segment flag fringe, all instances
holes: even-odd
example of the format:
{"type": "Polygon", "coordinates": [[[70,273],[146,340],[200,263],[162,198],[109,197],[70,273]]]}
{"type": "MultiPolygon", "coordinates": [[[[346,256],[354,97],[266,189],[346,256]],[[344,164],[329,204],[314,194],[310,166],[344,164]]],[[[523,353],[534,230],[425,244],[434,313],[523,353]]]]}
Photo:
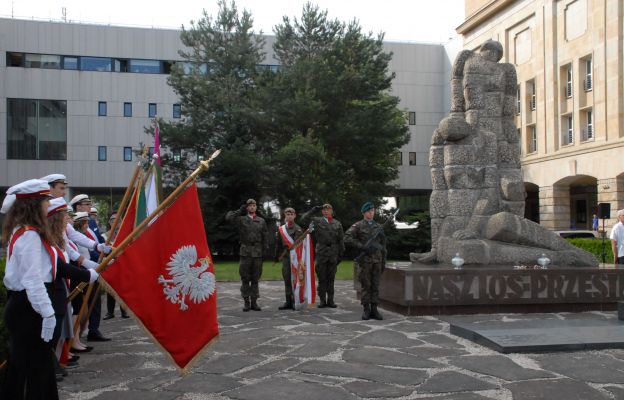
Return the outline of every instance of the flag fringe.
{"type": "Polygon", "coordinates": [[[176,362],[173,357],[158,341],[145,326],[142,322],[125,303],[117,293],[105,280],[101,275],[99,279],[100,286],[106,290],[108,294],[114,297],[115,299],[135,321],[139,326],[160,350],[162,352],[166,355],[182,376],[187,375],[195,364],[207,349],[208,349],[218,342],[219,338],[219,334],[214,337],[201,349],[197,353],[186,365],[185,367],[180,367],[176,362]]]}

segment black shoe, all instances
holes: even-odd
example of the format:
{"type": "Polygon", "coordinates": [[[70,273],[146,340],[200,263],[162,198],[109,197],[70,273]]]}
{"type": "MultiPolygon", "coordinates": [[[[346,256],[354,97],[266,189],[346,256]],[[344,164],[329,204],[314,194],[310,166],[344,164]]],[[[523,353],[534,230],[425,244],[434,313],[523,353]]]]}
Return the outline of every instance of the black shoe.
{"type": "Polygon", "coordinates": [[[261,308],[257,305],[256,300],[252,300],[251,303],[251,309],[255,311],[261,311],[261,308]]]}
{"type": "Polygon", "coordinates": [[[62,382],[64,379],[62,375],[57,373],[56,376],[56,382],[62,382]]]}
{"type": "Polygon", "coordinates": [[[369,320],[371,317],[371,309],[369,304],[363,304],[363,309],[362,320],[369,320]]]}
{"type": "Polygon", "coordinates": [[[243,311],[246,312],[250,311],[251,310],[251,306],[250,303],[249,298],[244,298],[244,304],[243,311]]]}
{"type": "Polygon", "coordinates": [[[88,346],[84,349],[77,349],[72,347],[70,350],[70,352],[75,353],[85,353],[89,352],[93,350],[93,348],[92,346],[88,346]]]}
{"type": "Polygon", "coordinates": [[[68,370],[71,369],[77,368],[79,366],[78,363],[79,362],[73,361],[67,361],[69,362],[65,365],[64,369],[68,370]]]}
{"type": "Polygon", "coordinates": [[[319,295],[319,303],[317,306],[317,308],[326,308],[327,306],[326,298],[324,294],[323,295],[319,295]]]}
{"type": "Polygon", "coordinates": [[[103,320],[106,320],[111,319],[115,317],[114,314],[109,314],[107,313],[103,318],[103,320]]]}
{"type": "Polygon", "coordinates": [[[112,339],[104,337],[99,331],[94,331],[96,332],[90,332],[87,336],[87,340],[90,341],[95,341],[104,342],[109,341],[112,339]]]}
{"type": "Polygon", "coordinates": [[[371,307],[370,318],[377,320],[383,320],[383,318],[381,314],[379,312],[377,308],[377,304],[372,304],[371,307]]]}
{"type": "Polygon", "coordinates": [[[290,310],[294,309],[294,307],[292,303],[290,302],[285,302],[283,305],[278,307],[279,310],[290,310]]]}
{"type": "Polygon", "coordinates": [[[333,295],[328,295],[327,298],[327,304],[326,302],[327,307],[333,308],[337,308],[337,306],[334,302],[333,297],[333,295]]]}
{"type": "Polygon", "coordinates": [[[72,362],[77,362],[80,358],[80,356],[75,355],[73,356],[67,361],[72,362]]]}
{"type": "Polygon", "coordinates": [[[124,313],[126,312],[122,313],[122,315],[121,315],[123,319],[127,319],[131,317],[126,313],[124,313]]]}

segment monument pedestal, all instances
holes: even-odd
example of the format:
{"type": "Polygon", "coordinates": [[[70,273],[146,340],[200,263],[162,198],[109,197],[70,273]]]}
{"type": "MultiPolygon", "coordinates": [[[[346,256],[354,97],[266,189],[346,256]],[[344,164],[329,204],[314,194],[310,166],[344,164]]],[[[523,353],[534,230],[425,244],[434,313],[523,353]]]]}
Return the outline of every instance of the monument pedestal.
{"type": "MultiPolygon", "coordinates": [[[[550,266],[545,269],[539,266],[532,266],[517,268],[507,265],[464,266],[460,269],[454,269],[453,265],[406,263],[389,263],[382,275],[379,292],[381,306],[386,309],[408,315],[434,315],[447,314],[556,312],[565,311],[575,312],[593,310],[616,310],[618,301],[624,301],[624,270],[606,267],[568,267],[550,266]]],[[[359,299],[361,292],[359,282],[355,278],[355,287],[359,299]]]]}

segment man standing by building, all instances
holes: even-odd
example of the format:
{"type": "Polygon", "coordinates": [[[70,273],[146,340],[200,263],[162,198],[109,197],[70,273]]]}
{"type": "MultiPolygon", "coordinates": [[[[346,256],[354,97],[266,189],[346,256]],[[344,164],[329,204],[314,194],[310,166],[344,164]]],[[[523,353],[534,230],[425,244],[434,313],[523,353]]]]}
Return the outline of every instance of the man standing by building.
{"type": "Polygon", "coordinates": [[[302,215],[302,223],[311,218],[314,225],[315,253],[315,268],[318,281],[319,308],[329,307],[336,308],[337,306],[334,301],[334,283],[338,265],[344,253],[344,237],[343,228],[340,222],[333,218],[333,209],[331,205],[327,203],[322,206],[316,206],[302,215]],[[319,211],[320,209],[322,213],[323,217],[312,217],[312,214],[319,211]]]}
{"type": "Polygon", "coordinates": [[[374,221],[375,208],[372,202],[366,202],[361,209],[363,216],[363,220],[357,222],[348,229],[345,235],[345,243],[355,249],[359,254],[363,253],[363,256],[359,258],[357,266],[358,279],[362,287],[361,303],[363,306],[362,320],[367,320],[371,318],[378,320],[383,319],[377,308],[379,299],[378,295],[380,279],[383,269],[385,261],[386,249],[386,242],[382,226],[374,221]]]}
{"type": "Polygon", "coordinates": [[[295,241],[302,235],[303,230],[299,225],[294,222],[296,215],[295,209],[289,207],[285,209],[285,223],[280,227],[279,231],[282,245],[280,253],[284,253],[285,255],[282,260],[282,272],[285,288],[285,295],[286,301],[283,306],[278,307],[278,310],[295,309],[295,302],[293,296],[293,284],[291,274],[291,260],[290,253],[295,241]]]}
{"type": "Polygon", "coordinates": [[[244,300],[244,306],[243,311],[261,311],[261,309],[257,304],[259,293],[258,283],[262,272],[263,251],[266,246],[268,230],[264,219],[256,215],[257,205],[255,199],[248,199],[246,204],[242,205],[239,210],[229,212],[225,215],[227,221],[236,225],[238,229],[240,242],[240,264],[239,273],[241,277],[241,293],[244,300]]]}
{"type": "Polygon", "coordinates": [[[614,264],[617,265],[617,264],[624,265],[624,209],[622,209],[617,211],[617,217],[618,221],[613,227],[610,236],[612,243],[612,248],[614,260],[614,264]]]}

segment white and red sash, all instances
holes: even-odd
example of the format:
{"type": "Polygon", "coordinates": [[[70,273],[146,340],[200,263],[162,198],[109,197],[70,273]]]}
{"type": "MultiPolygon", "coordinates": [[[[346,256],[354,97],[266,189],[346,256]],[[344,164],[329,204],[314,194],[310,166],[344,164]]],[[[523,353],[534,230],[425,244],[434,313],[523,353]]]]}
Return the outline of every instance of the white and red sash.
{"type": "Polygon", "coordinates": [[[295,240],[288,233],[286,224],[279,227],[280,234],[284,242],[290,250],[289,252],[291,272],[291,283],[293,290],[295,305],[297,309],[302,308],[306,303],[309,307],[315,304],[316,292],[314,265],[314,249],[311,237],[308,233],[300,244],[293,248],[295,240]]]}
{"type": "MultiPolygon", "coordinates": [[[[38,231],[37,229],[31,226],[21,226],[18,230],[14,232],[9,241],[8,254],[7,259],[11,257],[14,246],[17,241],[22,235],[28,231],[38,231]]],[[[42,239],[42,243],[48,254],[49,255],[51,264],[52,281],[53,283],[56,277],[57,261],[57,256],[56,252],[46,241],[42,239]]]]}

